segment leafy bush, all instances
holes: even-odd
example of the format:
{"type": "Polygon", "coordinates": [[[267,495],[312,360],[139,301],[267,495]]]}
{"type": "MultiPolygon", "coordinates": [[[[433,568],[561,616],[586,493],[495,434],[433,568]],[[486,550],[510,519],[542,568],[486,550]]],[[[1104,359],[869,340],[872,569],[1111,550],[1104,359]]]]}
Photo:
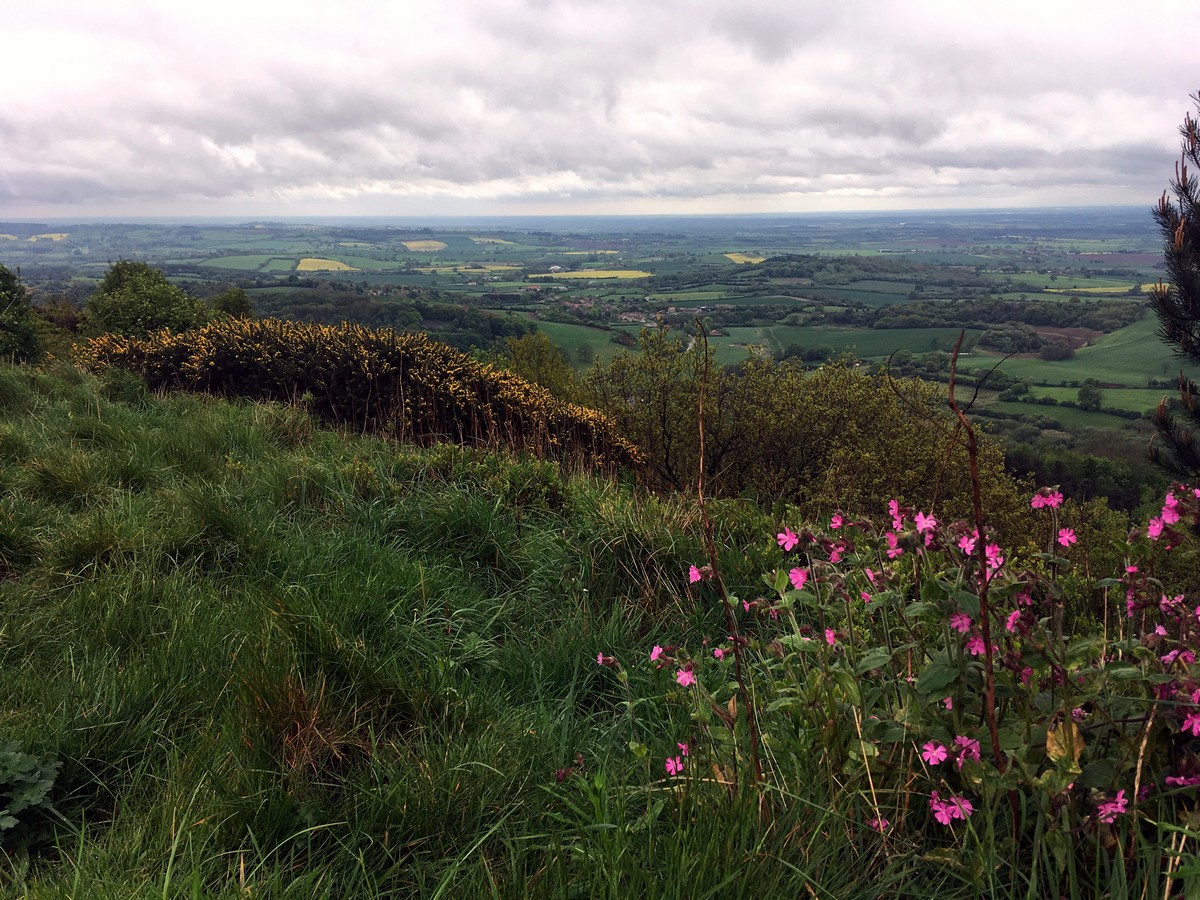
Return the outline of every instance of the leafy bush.
{"type": "Polygon", "coordinates": [[[400,439],[426,443],[447,439],[459,443],[524,450],[601,469],[630,464],[639,457],[636,449],[619,435],[611,419],[593,410],[556,400],[549,392],[513,374],[485,365],[423,334],[399,334],[389,329],[375,330],[353,325],[324,326],[267,319],[223,318],[185,335],[160,330],[144,338],[104,335],[89,342],[80,352],[82,362],[99,369],[115,367],[138,373],[151,389],[187,389],[256,400],[303,401],[319,419],[345,427],[383,432],[400,439]]]}

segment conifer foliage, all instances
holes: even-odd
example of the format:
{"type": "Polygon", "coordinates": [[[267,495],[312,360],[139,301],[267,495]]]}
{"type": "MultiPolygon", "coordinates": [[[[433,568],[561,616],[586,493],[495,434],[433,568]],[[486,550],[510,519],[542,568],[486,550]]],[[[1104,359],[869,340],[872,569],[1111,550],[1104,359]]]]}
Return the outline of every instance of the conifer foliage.
{"type": "MultiPolygon", "coordinates": [[[[1182,150],[1173,181],[1160,199],[1153,213],[1163,235],[1166,277],[1148,296],[1160,322],[1159,334],[1181,359],[1200,365],[1200,182],[1196,174],[1200,169],[1200,127],[1189,113],[1181,126],[1182,150]]],[[[1152,445],[1152,456],[1160,465],[1183,477],[1200,477],[1200,451],[1195,442],[1200,432],[1200,387],[1180,373],[1178,398],[1164,398],[1156,413],[1157,438],[1152,445]]],[[[1199,92],[1191,97],[1200,112],[1199,92]]]]}

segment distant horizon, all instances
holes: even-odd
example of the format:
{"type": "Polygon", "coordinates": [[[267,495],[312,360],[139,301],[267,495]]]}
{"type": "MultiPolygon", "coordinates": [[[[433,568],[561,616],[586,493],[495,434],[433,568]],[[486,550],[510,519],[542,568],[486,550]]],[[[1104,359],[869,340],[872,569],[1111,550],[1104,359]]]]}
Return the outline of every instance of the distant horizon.
{"type": "Polygon", "coordinates": [[[660,220],[809,219],[851,218],[855,219],[987,215],[1085,212],[1144,213],[1149,222],[1152,204],[1056,204],[1019,206],[941,207],[869,210],[855,209],[825,211],[685,213],[544,213],[500,214],[494,213],[414,215],[342,214],[298,215],[291,214],[219,215],[128,215],[115,214],[62,216],[0,216],[0,224],[26,225],[47,224],[100,225],[138,224],[159,225],[220,224],[225,225],[286,225],[386,224],[409,225],[424,223],[529,222],[603,220],[656,221],[660,220]]]}

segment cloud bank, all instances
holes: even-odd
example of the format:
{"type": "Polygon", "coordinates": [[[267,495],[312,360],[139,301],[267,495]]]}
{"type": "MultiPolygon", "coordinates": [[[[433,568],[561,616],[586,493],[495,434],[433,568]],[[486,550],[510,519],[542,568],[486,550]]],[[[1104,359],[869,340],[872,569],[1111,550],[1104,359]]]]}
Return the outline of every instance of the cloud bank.
{"type": "Polygon", "coordinates": [[[1075,2],[993,4],[676,0],[445,0],[439,4],[361,0],[342,4],[214,0],[200,4],[128,0],[118,9],[88,2],[50,2],[6,12],[6,52],[0,55],[0,216],[121,215],[748,212],[1151,202],[1166,184],[1178,146],[1176,129],[1198,85],[1183,82],[1191,67],[1187,41],[1166,40],[1195,21],[1190,2],[1148,2],[1132,12],[1075,2]]]}

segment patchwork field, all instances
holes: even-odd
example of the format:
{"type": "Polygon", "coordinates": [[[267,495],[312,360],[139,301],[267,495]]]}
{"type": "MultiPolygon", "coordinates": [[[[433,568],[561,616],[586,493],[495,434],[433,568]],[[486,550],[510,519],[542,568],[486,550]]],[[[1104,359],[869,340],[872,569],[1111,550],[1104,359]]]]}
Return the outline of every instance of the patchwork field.
{"type": "Polygon", "coordinates": [[[358,269],[338,260],[306,257],[299,260],[295,270],[300,272],[319,271],[360,271],[358,269]]]}
{"type": "Polygon", "coordinates": [[[653,273],[639,270],[618,270],[591,269],[585,270],[553,273],[531,274],[529,278],[550,279],[636,279],[652,277],[653,273]]]}
{"type": "Polygon", "coordinates": [[[444,242],[436,240],[413,240],[400,242],[409,250],[415,252],[434,252],[444,250],[448,245],[444,242]]]}

